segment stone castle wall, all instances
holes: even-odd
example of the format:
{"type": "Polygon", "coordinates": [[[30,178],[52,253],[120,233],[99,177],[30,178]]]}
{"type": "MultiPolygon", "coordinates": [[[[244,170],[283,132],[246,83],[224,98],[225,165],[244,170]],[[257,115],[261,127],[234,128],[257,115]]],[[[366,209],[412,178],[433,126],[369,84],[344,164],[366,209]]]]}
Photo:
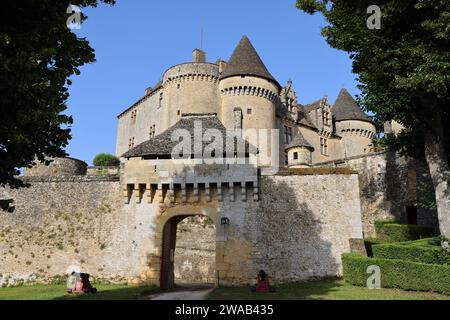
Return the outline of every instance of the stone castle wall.
{"type": "Polygon", "coordinates": [[[435,210],[428,208],[433,199],[424,199],[424,189],[429,190],[428,194],[433,194],[431,179],[427,165],[424,161],[409,159],[392,152],[383,152],[374,154],[359,156],[341,160],[337,160],[319,164],[321,166],[346,166],[358,172],[360,190],[363,231],[365,237],[375,237],[374,221],[379,220],[396,220],[407,224],[406,211],[407,206],[417,206],[418,225],[438,228],[437,214],[435,210]]]}
{"type": "MultiPolygon", "coordinates": [[[[13,212],[0,211],[0,271],[2,284],[19,284],[23,281],[49,282],[76,266],[98,278],[116,282],[129,281],[152,283],[158,278],[160,263],[157,256],[161,251],[157,241],[165,221],[172,215],[208,215],[215,224],[199,231],[199,227],[181,223],[179,233],[186,227],[192,231],[179,236],[175,264],[175,274],[179,279],[184,275],[186,281],[199,280],[211,282],[211,276],[219,277],[220,284],[235,284],[254,283],[255,276],[260,268],[270,273],[275,283],[341,274],[340,253],[350,251],[349,238],[362,238],[361,229],[358,190],[358,180],[356,174],[327,174],[318,175],[264,176],[260,178],[260,201],[255,201],[249,196],[245,202],[238,196],[241,190],[237,186],[233,197],[225,187],[222,201],[218,201],[215,191],[208,202],[201,192],[198,201],[184,204],[172,203],[167,198],[164,203],[143,201],[124,203],[122,188],[118,179],[109,176],[79,177],[27,178],[30,188],[7,191],[15,199],[13,212]],[[220,224],[220,217],[229,217],[230,224],[226,227],[220,224]],[[215,245],[215,267],[212,262],[211,248],[215,245]],[[198,271],[188,274],[179,271],[188,270],[191,266],[198,271]],[[203,246],[211,237],[215,240],[215,244],[209,240],[209,245],[203,246]],[[201,239],[192,246],[194,239],[201,239]]],[[[145,192],[142,198],[147,199],[145,192]]]]}

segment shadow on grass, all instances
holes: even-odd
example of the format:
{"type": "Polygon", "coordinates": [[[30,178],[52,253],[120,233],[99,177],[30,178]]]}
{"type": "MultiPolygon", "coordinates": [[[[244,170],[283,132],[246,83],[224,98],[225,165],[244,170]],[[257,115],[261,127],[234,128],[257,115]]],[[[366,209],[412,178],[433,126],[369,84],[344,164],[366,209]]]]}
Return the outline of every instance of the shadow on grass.
{"type": "Polygon", "coordinates": [[[343,282],[334,278],[320,281],[320,282],[315,281],[298,283],[281,284],[273,286],[276,290],[276,292],[270,293],[264,293],[252,292],[250,286],[246,287],[223,287],[217,288],[209,295],[208,299],[213,300],[313,300],[325,300],[331,294],[338,291],[343,286],[343,282]]]}
{"type": "Polygon", "coordinates": [[[103,289],[99,288],[99,291],[95,294],[66,294],[60,297],[55,298],[52,300],[137,300],[142,299],[149,295],[157,293],[161,290],[155,286],[143,286],[133,287],[129,286],[131,287],[126,287],[114,289],[103,289]]]}

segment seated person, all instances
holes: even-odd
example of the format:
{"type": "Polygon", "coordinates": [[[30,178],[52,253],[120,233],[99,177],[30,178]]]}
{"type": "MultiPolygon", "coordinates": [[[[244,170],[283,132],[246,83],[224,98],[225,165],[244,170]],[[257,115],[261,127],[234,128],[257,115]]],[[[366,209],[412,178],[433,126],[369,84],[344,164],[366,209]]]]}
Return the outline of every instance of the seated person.
{"type": "Polygon", "coordinates": [[[77,281],[76,273],[74,272],[72,272],[68,278],[66,283],[67,293],[71,294],[75,290],[77,281]]]}

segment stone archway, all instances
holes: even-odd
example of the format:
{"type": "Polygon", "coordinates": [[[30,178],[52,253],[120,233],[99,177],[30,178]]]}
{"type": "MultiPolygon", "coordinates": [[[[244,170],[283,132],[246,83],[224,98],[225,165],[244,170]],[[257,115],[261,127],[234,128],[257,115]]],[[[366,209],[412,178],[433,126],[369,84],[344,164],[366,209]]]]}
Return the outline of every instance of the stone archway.
{"type": "MultiPolygon", "coordinates": [[[[217,232],[219,225],[218,214],[216,206],[194,205],[184,205],[180,206],[177,206],[166,209],[156,220],[155,253],[150,262],[150,272],[153,277],[153,281],[163,289],[168,289],[172,288],[174,283],[173,274],[174,250],[175,252],[177,226],[179,222],[188,217],[201,215],[209,217],[213,222],[217,232]]],[[[217,250],[217,233],[216,235],[216,252],[217,250]]]]}

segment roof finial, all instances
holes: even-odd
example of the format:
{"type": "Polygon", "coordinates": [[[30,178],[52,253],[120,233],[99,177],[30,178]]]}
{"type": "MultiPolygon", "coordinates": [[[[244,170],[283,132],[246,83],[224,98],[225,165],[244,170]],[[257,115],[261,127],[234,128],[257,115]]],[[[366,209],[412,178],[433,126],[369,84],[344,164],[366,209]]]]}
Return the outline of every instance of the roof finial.
{"type": "Polygon", "coordinates": [[[203,52],[203,42],[204,34],[203,27],[201,27],[201,41],[200,48],[203,52]]]}

